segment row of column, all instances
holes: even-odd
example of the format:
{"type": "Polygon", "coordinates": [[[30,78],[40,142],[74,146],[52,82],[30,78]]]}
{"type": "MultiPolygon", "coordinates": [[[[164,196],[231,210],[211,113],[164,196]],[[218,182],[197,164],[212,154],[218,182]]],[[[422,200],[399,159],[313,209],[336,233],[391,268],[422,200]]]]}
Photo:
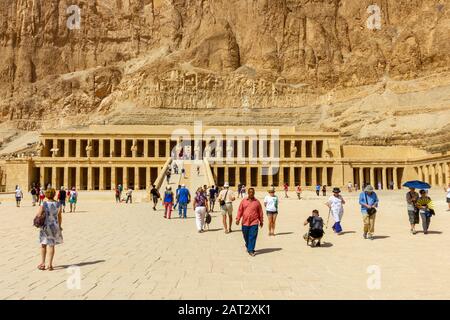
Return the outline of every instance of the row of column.
{"type": "Polygon", "coordinates": [[[419,177],[419,179],[424,181],[432,185],[445,186],[450,182],[450,163],[441,162],[443,163],[438,163],[420,166],[416,167],[415,169],[419,177]]]}
{"type": "Polygon", "coordinates": [[[353,182],[358,184],[359,188],[365,184],[369,184],[377,189],[391,189],[391,188],[396,190],[401,188],[401,183],[404,167],[360,167],[354,169],[358,170],[354,172],[353,182]],[[369,173],[366,175],[365,171],[369,173]],[[367,176],[368,176],[367,180],[365,176],[367,176]]]}

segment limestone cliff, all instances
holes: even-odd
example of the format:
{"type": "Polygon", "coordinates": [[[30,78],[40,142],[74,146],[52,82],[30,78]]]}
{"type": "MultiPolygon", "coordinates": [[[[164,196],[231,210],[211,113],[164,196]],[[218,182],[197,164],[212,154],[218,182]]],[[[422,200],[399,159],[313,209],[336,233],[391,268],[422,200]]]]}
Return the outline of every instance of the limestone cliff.
{"type": "Polygon", "coordinates": [[[450,2],[443,0],[123,0],[2,0],[0,12],[0,120],[3,126],[26,130],[103,123],[166,124],[202,120],[208,124],[292,124],[303,130],[341,131],[346,143],[387,145],[413,144],[436,152],[450,149],[450,2]],[[66,22],[74,16],[67,8],[76,4],[81,12],[80,29],[69,28],[66,22]],[[375,29],[377,11],[370,6],[375,4],[380,9],[379,24],[375,29]]]}

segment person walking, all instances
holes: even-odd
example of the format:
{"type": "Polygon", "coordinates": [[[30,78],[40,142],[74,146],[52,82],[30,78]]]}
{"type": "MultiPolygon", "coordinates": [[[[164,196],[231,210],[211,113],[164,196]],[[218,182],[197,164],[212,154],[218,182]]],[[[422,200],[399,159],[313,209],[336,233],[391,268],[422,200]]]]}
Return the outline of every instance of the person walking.
{"type": "Polygon", "coordinates": [[[319,184],[317,184],[315,188],[316,194],[318,197],[320,194],[321,185],[319,184]]]}
{"type": "Polygon", "coordinates": [[[296,193],[299,200],[301,199],[301,197],[302,189],[300,185],[297,185],[296,188],[296,193]]]}
{"type": "Polygon", "coordinates": [[[450,211],[450,182],[447,187],[448,188],[444,188],[444,190],[446,193],[446,201],[448,205],[448,207],[447,211],[450,211]]]}
{"type": "Polygon", "coordinates": [[[377,209],[379,202],[377,195],[374,191],[374,188],[370,185],[366,185],[363,192],[359,195],[359,203],[361,207],[361,211],[363,218],[364,227],[364,231],[363,235],[364,239],[368,239],[373,240],[373,236],[375,228],[375,221],[377,209]]]}
{"type": "Polygon", "coordinates": [[[158,203],[158,201],[161,197],[160,198],[160,194],[155,185],[152,185],[152,187],[151,191],[150,191],[153,203],[153,210],[156,211],[156,207],[158,203]]]}
{"type": "Polygon", "coordinates": [[[38,194],[37,193],[37,188],[33,185],[30,192],[31,193],[32,201],[32,205],[33,207],[36,206],[38,194]]]}
{"type": "Polygon", "coordinates": [[[52,188],[46,190],[45,195],[48,201],[44,201],[38,210],[37,216],[45,216],[44,224],[39,231],[39,237],[41,248],[41,262],[38,266],[38,270],[45,270],[54,271],[53,263],[55,252],[55,246],[63,243],[62,230],[62,210],[59,202],[55,201],[54,199],[56,195],[56,190],[52,188]],[[46,261],[47,255],[48,253],[48,266],[46,266],[46,261]]]}
{"type": "Polygon", "coordinates": [[[115,197],[116,203],[120,203],[121,201],[120,196],[120,192],[118,187],[116,187],[115,190],[115,197]]]}
{"type": "Polygon", "coordinates": [[[132,188],[128,188],[127,192],[126,193],[127,198],[126,199],[126,203],[127,205],[129,201],[131,205],[132,203],[132,196],[133,190],[132,188]]]}
{"type": "Polygon", "coordinates": [[[165,210],[164,215],[164,219],[165,218],[171,219],[172,208],[174,201],[174,195],[170,186],[167,186],[166,189],[164,196],[164,201],[163,199],[165,210]]]}
{"type": "Polygon", "coordinates": [[[187,217],[187,207],[191,200],[191,196],[189,191],[183,183],[180,190],[179,191],[178,202],[179,218],[182,218],[186,219],[187,217]]]}
{"type": "Polygon", "coordinates": [[[78,194],[75,187],[73,187],[70,193],[69,199],[70,209],[70,213],[75,212],[76,210],[76,206],[77,202],[78,194]]]}
{"type": "Polygon", "coordinates": [[[185,177],[186,179],[186,171],[184,167],[181,169],[181,173],[184,179],[185,177]]]}
{"type": "MultiPolygon", "coordinates": [[[[351,193],[353,188],[353,186],[351,182],[349,181],[347,185],[348,192],[351,193]]],[[[355,186],[355,191],[356,189],[356,184],[355,186]]]]}
{"type": "Polygon", "coordinates": [[[268,195],[265,196],[264,201],[264,205],[265,207],[268,220],[269,236],[275,236],[275,226],[278,213],[278,198],[275,194],[275,188],[273,187],[268,190],[268,195]]]}
{"type": "Polygon", "coordinates": [[[256,252],[255,250],[257,237],[258,233],[258,224],[262,229],[263,225],[263,212],[261,204],[255,197],[255,188],[248,188],[248,197],[241,201],[236,219],[236,225],[240,224],[242,219],[242,231],[247,251],[250,256],[255,256],[256,252]]]}
{"type": "Polygon", "coordinates": [[[199,233],[203,233],[205,231],[204,229],[205,221],[205,217],[208,210],[208,204],[207,197],[202,187],[199,187],[197,190],[196,195],[193,202],[193,207],[195,214],[197,230],[199,233]]]}
{"type": "Polygon", "coordinates": [[[122,200],[122,196],[123,188],[122,184],[120,184],[118,185],[119,193],[119,197],[121,203],[122,200]]]}
{"type": "Polygon", "coordinates": [[[425,190],[420,190],[420,196],[416,204],[419,211],[422,222],[423,232],[425,235],[428,234],[428,230],[430,225],[431,219],[431,217],[435,214],[432,201],[425,190]]]}
{"type": "Polygon", "coordinates": [[[222,216],[222,220],[224,228],[224,232],[227,234],[232,232],[232,227],[233,202],[236,199],[234,194],[232,190],[230,190],[229,184],[227,181],[224,185],[224,189],[219,193],[218,200],[220,205],[222,216]],[[228,215],[229,225],[227,225],[227,217],[228,215]]]}
{"type": "Polygon", "coordinates": [[[288,183],[284,183],[283,187],[285,195],[285,198],[289,198],[288,194],[289,188],[289,187],[288,183]]]}
{"type": "Polygon", "coordinates": [[[209,190],[208,189],[209,197],[209,212],[214,212],[214,209],[217,196],[217,190],[213,184],[209,190]]]}
{"type": "Polygon", "coordinates": [[[327,195],[327,187],[328,186],[324,185],[322,187],[322,193],[324,197],[327,195]]]}
{"type": "Polygon", "coordinates": [[[335,233],[337,234],[341,234],[342,232],[342,228],[341,223],[344,211],[343,208],[344,203],[345,205],[345,201],[341,195],[341,191],[339,188],[335,187],[334,189],[333,187],[333,195],[331,196],[326,204],[328,207],[332,215],[335,222],[332,228],[335,233]]]}
{"type": "Polygon", "coordinates": [[[178,185],[178,186],[175,192],[175,197],[176,201],[173,207],[174,210],[178,209],[177,208],[179,196],[179,190],[181,189],[181,185],[178,185]]]}
{"type": "Polygon", "coordinates": [[[407,207],[408,216],[410,225],[410,232],[414,235],[417,233],[415,229],[415,225],[420,223],[419,222],[419,210],[416,205],[419,198],[419,194],[415,191],[415,188],[409,188],[409,190],[406,195],[407,207]]]}
{"type": "Polygon", "coordinates": [[[62,208],[62,212],[65,213],[66,201],[67,193],[64,187],[65,186],[61,186],[60,190],[58,194],[58,198],[61,208],[62,208]]]}
{"type": "Polygon", "coordinates": [[[23,199],[23,193],[21,189],[18,185],[16,185],[15,192],[16,206],[19,207],[20,207],[22,199],[23,199]]]}
{"type": "Polygon", "coordinates": [[[197,166],[196,168],[197,176],[200,176],[200,166],[197,166]]]}
{"type": "Polygon", "coordinates": [[[242,188],[242,184],[240,182],[237,187],[238,198],[240,198],[242,195],[242,191],[241,193],[242,188]]]}
{"type": "Polygon", "coordinates": [[[41,206],[45,198],[45,194],[43,190],[41,189],[40,188],[39,195],[39,206],[41,206]]]}

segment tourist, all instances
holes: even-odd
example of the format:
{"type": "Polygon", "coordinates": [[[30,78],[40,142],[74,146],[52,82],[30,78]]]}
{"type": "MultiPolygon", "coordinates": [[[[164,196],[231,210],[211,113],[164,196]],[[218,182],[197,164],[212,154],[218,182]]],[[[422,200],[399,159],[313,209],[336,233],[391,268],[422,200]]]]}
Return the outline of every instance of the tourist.
{"type": "Polygon", "coordinates": [[[45,195],[47,199],[39,208],[37,215],[40,216],[45,216],[44,225],[40,229],[39,236],[41,247],[41,262],[37,269],[42,270],[46,270],[53,271],[53,262],[55,251],[55,246],[59,244],[63,243],[62,230],[61,226],[62,220],[61,208],[60,203],[54,200],[56,193],[55,189],[50,188],[46,190],[45,195]],[[47,268],[46,266],[47,250],[49,256],[48,261],[49,263],[47,268]]]}
{"type": "Polygon", "coordinates": [[[214,185],[208,190],[209,196],[209,212],[214,212],[214,209],[217,195],[217,190],[214,185]]]}
{"type": "Polygon", "coordinates": [[[30,192],[32,197],[32,206],[36,206],[37,200],[37,188],[33,185],[30,192]]]}
{"type": "Polygon", "coordinates": [[[327,187],[328,186],[324,185],[322,187],[322,192],[323,196],[326,196],[327,192],[327,187]]]}
{"type": "Polygon", "coordinates": [[[58,198],[60,205],[62,209],[62,212],[65,212],[66,203],[66,199],[67,193],[64,187],[65,186],[61,186],[60,190],[58,194],[58,198]]]}
{"type": "Polygon", "coordinates": [[[299,200],[301,199],[301,197],[302,189],[300,185],[297,185],[296,188],[296,193],[299,200]]]}
{"type": "Polygon", "coordinates": [[[323,220],[319,215],[319,211],[315,209],[315,210],[312,211],[312,215],[304,222],[304,226],[308,225],[309,223],[309,231],[304,235],[304,239],[307,241],[312,241],[312,246],[315,246],[320,247],[321,245],[321,240],[324,234],[323,227],[323,220]],[[316,243],[313,242],[315,241],[316,243]]]}
{"type": "Polygon", "coordinates": [[[41,206],[45,198],[45,194],[43,190],[41,189],[39,192],[39,206],[41,206]]]}
{"type": "MultiPolygon", "coordinates": [[[[350,194],[352,191],[352,187],[353,189],[352,183],[349,181],[347,185],[348,191],[350,194]]],[[[356,183],[355,185],[355,190],[356,188],[356,183]]]]}
{"type": "Polygon", "coordinates": [[[21,189],[18,185],[16,185],[15,192],[16,206],[19,207],[20,207],[21,203],[21,201],[23,198],[23,193],[21,189]]]}
{"type": "Polygon", "coordinates": [[[241,188],[241,198],[244,198],[246,195],[246,186],[243,184],[241,188]]]}
{"type": "Polygon", "coordinates": [[[205,219],[206,213],[208,210],[208,204],[207,197],[202,188],[200,186],[197,190],[196,195],[193,202],[193,207],[195,214],[197,230],[200,233],[204,232],[205,219]]]}
{"type": "Polygon", "coordinates": [[[197,175],[198,177],[200,174],[200,166],[198,166],[196,167],[197,175]]]}
{"type": "Polygon", "coordinates": [[[448,207],[447,211],[450,211],[450,182],[447,187],[448,188],[444,188],[444,190],[446,193],[446,201],[448,205],[448,207]]]}
{"type": "Polygon", "coordinates": [[[436,214],[434,213],[433,204],[431,198],[426,194],[428,193],[424,190],[420,190],[420,196],[416,204],[419,211],[422,222],[423,232],[425,235],[428,234],[428,230],[430,225],[432,215],[436,214]]]}
{"type": "Polygon", "coordinates": [[[164,201],[164,209],[165,207],[164,218],[166,218],[171,219],[172,208],[174,200],[174,195],[170,186],[167,186],[166,189],[164,196],[163,203],[164,201]]]}
{"type": "Polygon", "coordinates": [[[121,202],[122,200],[122,196],[123,188],[122,184],[119,184],[118,186],[119,192],[119,196],[121,202]]]}
{"type": "Polygon", "coordinates": [[[76,206],[77,202],[78,194],[75,187],[73,187],[70,193],[69,201],[70,205],[70,211],[71,213],[76,211],[76,206]]]}
{"type": "Polygon", "coordinates": [[[173,168],[174,174],[178,174],[178,167],[177,163],[174,163],[173,168]]]}
{"type": "Polygon", "coordinates": [[[356,182],[354,185],[355,192],[356,191],[360,190],[359,189],[359,186],[356,182]]]}
{"type": "Polygon", "coordinates": [[[156,211],[156,207],[158,203],[158,201],[161,197],[160,194],[155,185],[152,185],[152,187],[151,191],[150,191],[153,203],[153,210],[156,211]]]}
{"type": "Polygon", "coordinates": [[[176,210],[178,204],[179,194],[179,190],[181,189],[181,185],[178,185],[177,189],[176,190],[175,195],[176,201],[174,206],[173,207],[174,210],[176,210]]]}
{"type": "Polygon", "coordinates": [[[167,170],[166,174],[166,178],[167,184],[170,184],[171,170],[167,170]]]}
{"type": "Polygon", "coordinates": [[[289,188],[289,187],[288,183],[284,183],[283,187],[285,195],[285,198],[289,198],[288,194],[289,188]]]}
{"type": "Polygon", "coordinates": [[[394,181],[391,181],[390,184],[390,189],[393,190],[394,190],[394,181]]]}
{"type": "Polygon", "coordinates": [[[345,201],[341,195],[340,196],[341,191],[339,188],[335,187],[334,189],[333,187],[333,195],[331,196],[326,204],[328,207],[332,215],[335,222],[332,228],[335,233],[337,234],[341,234],[342,232],[342,228],[341,223],[344,211],[343,208],[344,203],[345,205],[345,201]]]}
{"type": "Polygon", "coordinates": [[[186,178],[186,172],[184,166],[181,170],[181,175],[182,173],[183,178],[186,178]]]}
{"type": "Polygon", "coordinates": [[[240,182],[237,187],[238,198],[240,198],[242,195],[242,191],[241,193],[242,188],[242,184],[240,182]]]}
{"type": "Polygon", "coordinates": [[[415,188],[409,188],[409,192],[407,192],[406,196],[407,206],[407,210],[409,219],[410,227],[411,227],[410,232],[414,235],[417,233],[415,229],[415,225],[419,223],[419,210],[416,205],[419,195],[415,190],[415,188]]]}
{"type": "Polygon", "coordinates": [[[319,184],[317,184],[315,188],[316,194],[318,197],[320,195],[321,185],[319,184]]]}
{"type": "Polygon", "coordinates": [[[235,197],[233,191],[229,189],[229,184],[227,181],[224,185],[224,189],[219,193],[218,200],[221,208],[224,231],[227,234],[232,232],[232,222],[233,206],[232,202],[235,201],[235,197]],[[228,217],[229,225],[227,225],[227,215],[228,217]]]}
{"type": "Polygon", "coordinates": [[[377,195],[374,191],[373,187],[371,185],[367,185],[364,189],[364,191],[360,194],[359,199],[359,203],[361,206],[361,211],[363,218],[364,227],[364,231],[363,235],[364,239],[368,239],[373,240],[374,229],[375,227],[376,209],[378,206],[379,201],[377,195]]]}
{"type": "Polygon", "coordinates": [[[118,187],[116,187],[115,190],[115,195],[116,203],[120,203],[121,202],[120,195],[120,191],[118,187]]]}
{"type": "Polygon", "coordinates": [[[268,218],[269,237],[270,236],[275,236],[275,226],[276,220],[278,213],[278,198],[275,194],[275,188],[273,187],[268,190],[268,194],[264,199],[264,204],[268,218]]]}
{"type": "Polygon", "coordinates": [[[128,204],[129,201],[131,205],[132,203],[132,194],[133,190],[132,188],[128,188],[126,195],[127,196],[126,200],[126,204],[128,204]]]}
{"type": "Polygon", "coordinates": [[[382,190],[382,183],[380,182],[378,182],[378,190],[382,190]]]}
{"type": "Polygon", "coordinates": [[[187,207],[191,200],[191,196],[189,191],[183,183],[179,192],[178,202],[179,218],[183,218],[186,219],[187,217],[187,207]]]}
{"type": "Polygon", "coordinates": [[[249,188],[248,193],[248,197],[242,200],[238,210],[238,213],[236,219],[236,225],[239,225],[242,219],[242,231],[245,242],[245,245],[250,256],[255,256],[256,254],[255,249],[258,232],[258,224],[262,229],[263,225],[263,212],[261,204],[255,197],[255,192],[254,188],[249,188]]]}

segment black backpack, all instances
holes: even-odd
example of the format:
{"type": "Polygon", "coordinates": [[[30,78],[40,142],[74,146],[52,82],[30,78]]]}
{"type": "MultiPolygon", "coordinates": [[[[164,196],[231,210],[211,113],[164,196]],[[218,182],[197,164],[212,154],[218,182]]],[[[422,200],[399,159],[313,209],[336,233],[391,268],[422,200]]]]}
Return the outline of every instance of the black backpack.
{"type": "Polygon", "coordinates": [[[311,229],[316,230],[323,230],[323,219],[320,217],[312,217],[310,224],[311,229]]]}

